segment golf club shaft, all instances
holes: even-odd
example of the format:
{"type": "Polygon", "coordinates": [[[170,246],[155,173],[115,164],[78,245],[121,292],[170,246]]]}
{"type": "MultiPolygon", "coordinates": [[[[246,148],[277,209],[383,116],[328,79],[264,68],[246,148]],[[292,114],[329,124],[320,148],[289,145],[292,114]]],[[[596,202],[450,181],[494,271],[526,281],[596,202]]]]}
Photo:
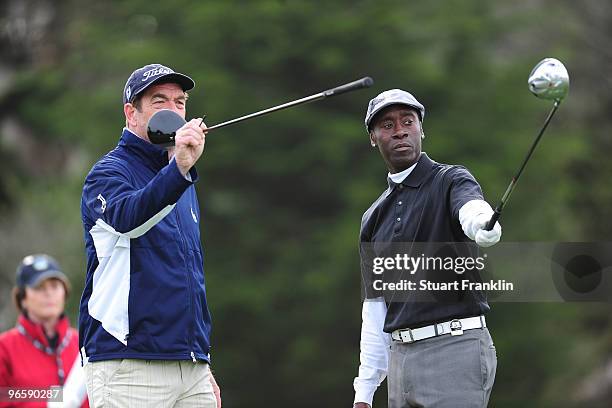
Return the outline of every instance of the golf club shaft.
{"type": "Polygon", "coordinates": [[[518,181],[533,153],[549,123],[560,105],[561,100],[555,100],[554,104],[538,134],[531,146],[516,175],[514,176],[496,208],[494,209],[494,213],[485,228],[488,231],[492,230],[495,224],[501,216],[502,211],[506,204],[518,181]]]}
{"type": "Polygon", "coordinates": [[[354,90],[371,86],[373,80],[369,77],[364,77],[364,78],[309,96],[279,105],[253,113],[230,120],[208,127],[206,132],[228,126],[233,124],[274,112],[302,104],[308,103],[354,90]]]}
{"type": "Polygon", "coordinates": [[[213,130],[221,128],[237,123],[253,118],[277,111],[301,104],[303,104],[321,99],[325,97],[324,93],[322,92],[320,93],[297,100],[283,104],[266,109],[246,115],[233,119],[211,126],[207,128],[207,132],[213,130]]]}

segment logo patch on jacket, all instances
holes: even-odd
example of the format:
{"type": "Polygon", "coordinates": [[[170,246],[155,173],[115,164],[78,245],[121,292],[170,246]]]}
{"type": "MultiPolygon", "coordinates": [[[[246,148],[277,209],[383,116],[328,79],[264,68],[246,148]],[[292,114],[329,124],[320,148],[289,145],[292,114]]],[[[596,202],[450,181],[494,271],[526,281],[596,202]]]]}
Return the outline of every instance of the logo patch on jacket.
{"type": "Polygon", "coordinates": [[[199,222],[198,221],[195,213],[194,212],[193,208],[190,208],[192,217],[195,223],[199,222]]]}
{"type": "Polygon", "coordinates": [[[101,212],[104,213],[106,208],[106,201],[104,197],[100,194],[96,197],[101,201],[101,212]]]}

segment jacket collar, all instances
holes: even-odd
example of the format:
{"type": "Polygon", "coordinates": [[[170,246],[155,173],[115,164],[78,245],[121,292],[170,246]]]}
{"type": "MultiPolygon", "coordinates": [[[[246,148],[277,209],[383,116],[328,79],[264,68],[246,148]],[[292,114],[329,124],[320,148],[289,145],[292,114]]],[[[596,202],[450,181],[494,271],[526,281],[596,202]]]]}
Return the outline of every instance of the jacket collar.
{"type": "Polygon", "coordinates": [[[389,187],[389,192],[391,192],[397,185],[402,184],[403,186],[415,188],[419,187],[424,179],[426,178],[429,173],[435,162],[429,158],[425,152],[422,152],[420,156],[416,166],[408,176],[400,183],[395,183],[388,177],[387,179],[389,187]]]}
{"type": "MultiPolygon", "coordinates": [[[[28,318],[23,314],[23,313],[18,316],[18,324],[22,326],[27,334],[32,338],[39,341],[41,343],[46,347],[49,347],[49,343],[45,334],[44,329],[41,325],[35,323],[28,318]]],[[[59,320],[55,328],[58,335],[58,344],[60,344],[66,335],[70,326],[68,318],[66,316],[62,316],[59,320]]]]}
{"type": "Polygon", "coordinates": [[[157,146],[139,137],[127,128],[124,128],[118,145],[123,146],[131,152],[143,159],[144,162],[149,165],[158,170],[165,166],[169,163],[168,158],[168,152],[163,148],[157,146]]]}

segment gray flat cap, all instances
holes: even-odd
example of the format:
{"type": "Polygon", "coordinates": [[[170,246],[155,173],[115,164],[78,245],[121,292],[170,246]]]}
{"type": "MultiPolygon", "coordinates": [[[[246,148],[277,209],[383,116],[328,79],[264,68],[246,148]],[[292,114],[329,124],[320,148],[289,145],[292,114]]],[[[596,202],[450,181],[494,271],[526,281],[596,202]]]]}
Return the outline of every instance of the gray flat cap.
{"type": "Polygon", "coordinates": [[[365,126],[367,131],[369,131],[369,126],[372,119],[377,113],[386,107],[395,104],[401,104],[409,106],[415,109],[419,112],[421,121],[423,121],[425,114],[425,107],[410,93],[400,89],[392,89],[383,92],[378,95],[369,102],[367,112],[365,118],[365,126]]]}

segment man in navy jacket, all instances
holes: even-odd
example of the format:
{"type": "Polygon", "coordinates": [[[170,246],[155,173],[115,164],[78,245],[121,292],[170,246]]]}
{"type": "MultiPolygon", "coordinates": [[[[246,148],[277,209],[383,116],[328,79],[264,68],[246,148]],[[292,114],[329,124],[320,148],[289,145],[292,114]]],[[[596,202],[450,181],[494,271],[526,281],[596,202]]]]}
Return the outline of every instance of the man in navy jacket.
{"type": "Polygon", "coordinates": [[[134,71],[125,85],[123,99],[126,124],[117,147],[96,163],[86,178],[82,194],[81,209],[87,260],[87,275],[80,306],[79,328],[81,353],[84,363],[91,406],[213,407],[220,407],[220,393],[209,368],[211,320],[206,299],[202,248],[200,238],[200,212],[194,184],[198,180],[195,164],[202,154],[205,142],[205,128],[200,119],[192,119],[177,131],[174,148],[167,150],[150,143],[147,134],[148,119],[158,110],[169,109],[185,117],[187,93],[195,84],[192,79],[160,64],[150,64],[134,71]]]}

